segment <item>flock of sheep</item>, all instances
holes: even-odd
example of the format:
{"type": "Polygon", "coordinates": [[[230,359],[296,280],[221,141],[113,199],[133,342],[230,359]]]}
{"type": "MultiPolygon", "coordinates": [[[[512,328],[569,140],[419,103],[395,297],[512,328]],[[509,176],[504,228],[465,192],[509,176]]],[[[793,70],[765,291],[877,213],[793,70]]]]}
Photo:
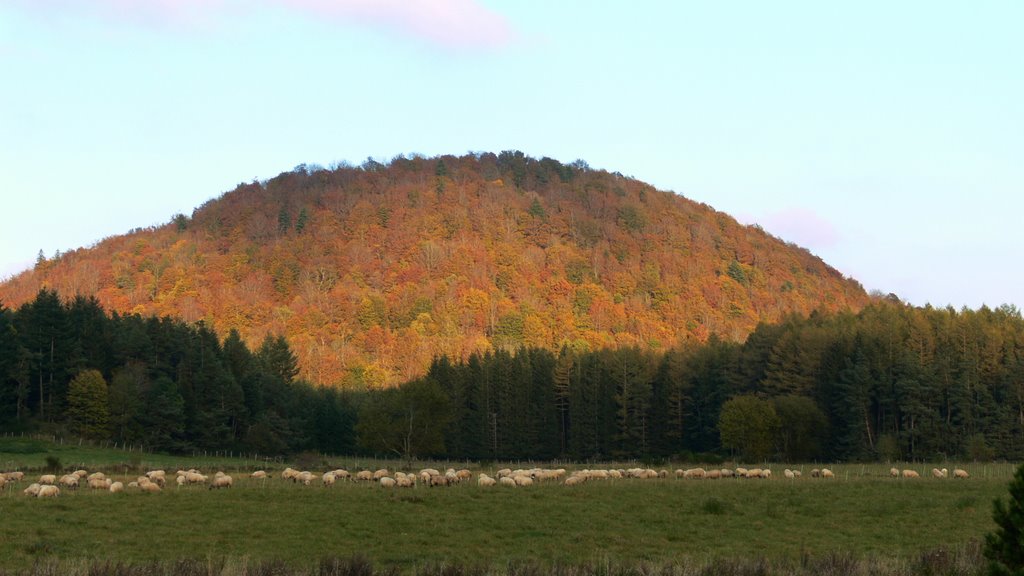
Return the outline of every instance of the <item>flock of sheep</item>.
{"type": "MultiPolygon", "coordinates": [[[[54,474],[45,474],[40,476],[37,482],[31,484],[22,491],[25,496],[40,498],[50,498],[59,496],[62,488],[66,490],[75,490],[84,485],[93,490],[100,490],[118,493],[127,489],[136,489],[142,492],[157,493],[162,491],[166,483],[166,473],[163,469],[150,471],[127,484],[110,479],[102,472],[89,473],[84,469],[58,477],[54,474]]],[[[210,489],[230,487],[232,483],[232,477],[218,471],[212,480],[195,470],[188,471],[178,471],[176,482],[178,486],[193,484],[205,484],[209,481],[210,489]]],[[[16,472],[0,473],[0,489],[11,483],[18,483],[24,479],[24,472],[16,472]]]]}
{"type": "MultiPolygon", "coordinates": [[[[280,474],[280,479],[308,486],[318,482],[324,487],[329,487],[340,481],[375,483],[384,488],[412,488],[418,485],[433,487],[458,485],[471,480],[474,476],[471,470],[450,468],[444,472],[431,468],[422,469],[418,473],[392,472],[386,469],[360,471],[353,473],[343,469],[332,470],[321,474],[287,468],[280,474]]],[[[483,472],[477,474],[476,481],[479,486],[486,487],[494,486],[523,487],[539,483],[559,483],[569,486],[597,480],[654,479],[671,477],[669,471],[640,468],[618,469],[577,470],[570,473],[565,468],[551,469],[541,468],[515,469],[506,468],[497,471],[493,477],[483,472]]],[[[50,498],[59,496],[61,489],[74,490],[84,485],[93,490],[101,490],[117,493],[128,489],[152,493],[161,492],[167,483],[167,473],[163,470],[150,471],[127,484],[110,479],[102,472],[89,473],[84,469],[60,476],[47,473],[22,491],[24,495],[39,498],[50,498]]],[[[731,478],[770,479],[773,473],[769,468],[737,468],[707,469],[701,468],[678,469],[671,475],[678,479],[694,480],[731,478]]],[[[211,478],[194,469],[176,471],[175,486],[206,485],[210,489],[232,488],[233,477],[218,471],[211,478]]],[[[24,472],[0,473],[0,489],[8,484],[21,482],[24,478],[24,472]]],[[[890,476],[894,478],[915,479],[921,476],[916,470],[891,468],[890,476]]],[[[836,476],[829,468],[810,470],[810,477],[828,479],[836,476]]],[[[264,482],[271,478],[270,474],[262,469],[249,474],[251,480],[264,482]]],[[[786,479],[795,480],[803,476],[800,470],[785,469],[783,475],[786,479]]],[[[932,468],[932,476],[939,479],[949,477],[948,469],[932,468]]],[[[966,470],[956,468],[952,474],[954,479],[970,478],[966,470]]]]}

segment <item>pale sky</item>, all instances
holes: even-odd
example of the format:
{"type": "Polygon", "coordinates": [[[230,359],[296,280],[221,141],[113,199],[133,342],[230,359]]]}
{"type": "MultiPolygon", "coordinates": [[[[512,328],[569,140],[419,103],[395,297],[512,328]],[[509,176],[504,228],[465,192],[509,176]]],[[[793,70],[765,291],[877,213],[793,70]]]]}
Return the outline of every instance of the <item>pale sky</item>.
{"type": "Polygon", "coordinates": [[[511,149],[621,172],[717,208],[803,246],[871,290],[894,293],[913,303],[943,306],[1024,305],[1024,235],[1020,231],[1024,201],[1024,1],[781,1],[297,0],[0,0],[0,189],[4,217],[0,232],[0,278],[31,265],[40,249],[48,256],[130,230],[169,221],[245,181],[268,178],[301,163],[361,162],[413,153],[430,155],[511,149]]]}

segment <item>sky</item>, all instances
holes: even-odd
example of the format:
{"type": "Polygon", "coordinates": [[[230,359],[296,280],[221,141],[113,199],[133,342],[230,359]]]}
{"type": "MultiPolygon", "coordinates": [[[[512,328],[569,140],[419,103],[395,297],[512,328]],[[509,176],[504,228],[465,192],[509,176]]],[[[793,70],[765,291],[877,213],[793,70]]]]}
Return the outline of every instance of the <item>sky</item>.
{"type": "Polygon", "coordinates": [[[436,155],[512,149],[619,172],[707,204],[804,247],[865,286],[919,305],[970,307],[1024,304],[1024,57],[1024,1],[847,1],[533,0],[0,0],[0,279],[31,266],[40,250],[48,256],[184,214],[242,182],[270,178],[299,164],[359,163],[404,154],[436,155]]]}

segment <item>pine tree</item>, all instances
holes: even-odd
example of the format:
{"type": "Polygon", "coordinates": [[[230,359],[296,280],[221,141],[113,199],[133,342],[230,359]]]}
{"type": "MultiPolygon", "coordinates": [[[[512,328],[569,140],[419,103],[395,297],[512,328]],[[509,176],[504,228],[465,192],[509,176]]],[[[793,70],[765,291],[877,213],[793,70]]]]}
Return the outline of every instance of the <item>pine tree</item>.
{"type": "Polygon", "coordinates": [[[77,375],[70,383],[68,393],[68,407],[66,412],[69,428],[74,432],[85,438],[94,439],[106,439],[109,434],[108,428],[109,420],[108,395],[107,385],[101,373],[96,370],[85,370],[77,375]]]}
{"type": "Polygon", "coordinates": [[[994,501],[993,519],[997,526],[996,532],[987,534],[985,539],[984,554],[989,560],[989,574],[1002,576],[1007,575],[1024,576],[1024,463],[1017,468],[1009,487],[1009,498],[1006,502],[999,498],[994,501]]]}

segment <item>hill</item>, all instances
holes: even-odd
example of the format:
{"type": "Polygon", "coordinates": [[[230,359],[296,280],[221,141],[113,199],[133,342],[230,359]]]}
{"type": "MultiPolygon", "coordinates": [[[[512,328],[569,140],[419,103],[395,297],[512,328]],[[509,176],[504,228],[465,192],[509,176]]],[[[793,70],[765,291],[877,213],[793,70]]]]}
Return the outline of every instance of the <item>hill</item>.
{"type": "Polygon", "coordinates": [[[712,332],[733,340],[742,339],[762,321],[773,322],[793,313],[858,309],[869,300],[862,287],[808,252],[709,207],[620,174],[590,169],[581,161],[568,166],[546,157],[537,161],[518,152],[461,156],[397,158],[386,164],[369,160],[360,167],[323,168],[302,166],[267,181],[244,184],[196,209],[190,218],[179,214],[164,226],[133,231],[48,260],[0,285],[0,301],[15,307],[33,298],[40,288],[56,289],[63,297],[93,294],[106,309],[146,315],[169,315],[204,323],[223,335],[236,328],[251,345],[270,334],[285,334],[301,362],[301,376],[316,384],[376,386],[403,381],[423,373],[434,356],[465,357],[475,351],[522,346],[592,348],[631,346],[662,350],[688,340],[704,341],[712,332]]]}

